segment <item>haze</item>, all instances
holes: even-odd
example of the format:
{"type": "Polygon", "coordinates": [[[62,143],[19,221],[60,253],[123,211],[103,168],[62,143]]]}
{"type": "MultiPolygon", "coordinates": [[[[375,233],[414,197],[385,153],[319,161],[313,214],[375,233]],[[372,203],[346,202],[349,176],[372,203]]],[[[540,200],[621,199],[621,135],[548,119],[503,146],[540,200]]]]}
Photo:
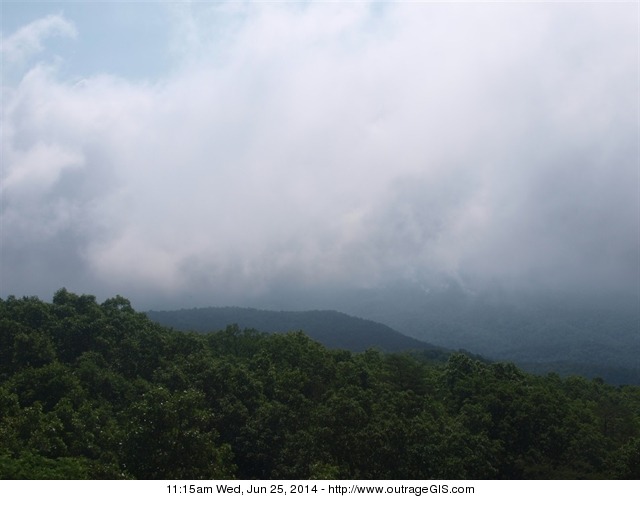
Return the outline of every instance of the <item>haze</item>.
{"type": "Polygon", "coordinates": [[[334,288],[370,288],[404,280],[425,285],[448,278],[472,288],[488,286],[596,291],[637,291],[640,281],[639,221],[639,8],[637,3],[354,3],[47,3],[2,2],[0,294],[37,295],[48,300],[59,287],[104,298],[119,294],[131,298],[136,307],[243,304],[286,288],[309,292],[334,288]]]}

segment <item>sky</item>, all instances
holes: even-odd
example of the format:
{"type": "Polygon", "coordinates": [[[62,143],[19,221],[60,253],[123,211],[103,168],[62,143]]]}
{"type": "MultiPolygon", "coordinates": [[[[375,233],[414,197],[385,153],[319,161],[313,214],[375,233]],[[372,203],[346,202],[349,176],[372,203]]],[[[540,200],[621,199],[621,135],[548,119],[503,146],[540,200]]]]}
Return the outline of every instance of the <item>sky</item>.
{"type": "Polygon", "coordinates": [[[141,307],[239,304],[286,289],[374,288],[397,282],[426,284],[452,279],[469,287],[498,286],[524,288],[638,291],[640,284],[640,35],[640,6],[635,2],[474,2],[454,3],[406,2],[55,2],[1,2],[0,297],[34,295],[48,300],[59,287],[104,298],[120,294],[141,307]]]}

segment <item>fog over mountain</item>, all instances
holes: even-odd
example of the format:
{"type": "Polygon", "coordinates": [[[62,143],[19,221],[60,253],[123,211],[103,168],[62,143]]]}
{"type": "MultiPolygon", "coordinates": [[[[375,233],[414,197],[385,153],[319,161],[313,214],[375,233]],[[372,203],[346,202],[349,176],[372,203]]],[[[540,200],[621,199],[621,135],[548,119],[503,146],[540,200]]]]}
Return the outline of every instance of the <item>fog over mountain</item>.
{"type": "Polygon", "coordinates": [[[380,289],[399,282],[428,288],[452,281],[472,293],[489,288],[574,292],[593,297],[603,292],[637,293],[639,284],[639,36],[637,4],[579,3],[270,4],[238,3],[76,4],[50,2],[3,4],[0,220],[0,288],[2,295],[38,295],[48,300],[59,287],[104,298],[121,293],[141,309],[276,303],[291,310],[301,295],[313,300],[332,290],[380,289]]]}

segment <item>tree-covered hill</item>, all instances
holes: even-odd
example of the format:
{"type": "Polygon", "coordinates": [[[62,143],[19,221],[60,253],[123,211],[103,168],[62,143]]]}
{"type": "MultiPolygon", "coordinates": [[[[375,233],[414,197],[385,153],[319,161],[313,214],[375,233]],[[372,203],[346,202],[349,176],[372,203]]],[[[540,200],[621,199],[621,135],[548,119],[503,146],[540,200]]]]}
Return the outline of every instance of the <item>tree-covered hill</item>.
{"type": "Polygon", "coordinates": [[[234,326],[209,334],[186,333],[163,327],[132,309],[128,301],[120,296],[98,304],[92,295],[75,295],[62,288],[49,304],[33,297],[0,299],[0,478],[97,478],[176,479],[242,478],[247,479],[312,478],[357,479],[640,478],[640,388],[632,386],[613,387],[600,380],[528,375],[509,363],[488,364],[454,352],[445,364],[422,360],[409,354],[386,354],[372,349],[361,353],[327,349],[301,332],[267,334],[234,326]]]}
{"type": "Polygon", "coordinates": [[[552,371],[565,375],[578,374],[588,377],[601,377],[611,383],[640,385],[640,299],[637,294],[615,293],[591,293],[539,291],[521,292],[492,289],[472,293],[456,283],[449,283],[445,286],[426,289],[419,286],[400,286],[369,290],[355,290],[324,299],[334,308],[349,314],[383,323],[404,334],[450,349],[462,348],[494,360],[507,360],[534,371],[545,373],[552,371]]]}
{"type": "Polygon", "coordinates": [[[250,328],[269,333],[283,333],[295,331],[303,331],[313,339],[332,349],[343,349],[360,352],[370,348],[375,348],[384,352],[397,352],[409,350],[428,351],[433,358],[447,359],[452,351],[426,343],[402,334],[381,323],[350,316],[340,312],[327,310],[301,311],[270,311],[251,308],[231,307],[210,307],[204,308],[183,309],[174,311],[150,311],[146,313],[149,318],[163,325],[181,330],[191,330],[204,333],[217,331],[225,328],[229,325],[237,325],[241,328],[250,328]]]}

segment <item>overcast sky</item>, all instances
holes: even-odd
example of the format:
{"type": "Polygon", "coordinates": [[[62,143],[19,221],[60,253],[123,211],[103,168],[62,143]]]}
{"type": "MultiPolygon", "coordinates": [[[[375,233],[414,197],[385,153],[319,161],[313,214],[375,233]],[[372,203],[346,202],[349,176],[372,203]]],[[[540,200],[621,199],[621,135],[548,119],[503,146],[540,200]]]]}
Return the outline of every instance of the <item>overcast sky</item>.
{"type": "Polygon", "coordinates": [[[427,282],[446,276],[475,286],[496,282],[507,286],[580,287],[586,289],[639,289],[639,151],[639,7],[637,3],[373,3],[133,2],[2,2],[1,209],[0,214],[0,295],[38,295],[47,301],[59,287],[104,298],[121,293],[143,308],[164,300],[239,304],[278,288],[376,287],[395,280],[427,282]]]}

